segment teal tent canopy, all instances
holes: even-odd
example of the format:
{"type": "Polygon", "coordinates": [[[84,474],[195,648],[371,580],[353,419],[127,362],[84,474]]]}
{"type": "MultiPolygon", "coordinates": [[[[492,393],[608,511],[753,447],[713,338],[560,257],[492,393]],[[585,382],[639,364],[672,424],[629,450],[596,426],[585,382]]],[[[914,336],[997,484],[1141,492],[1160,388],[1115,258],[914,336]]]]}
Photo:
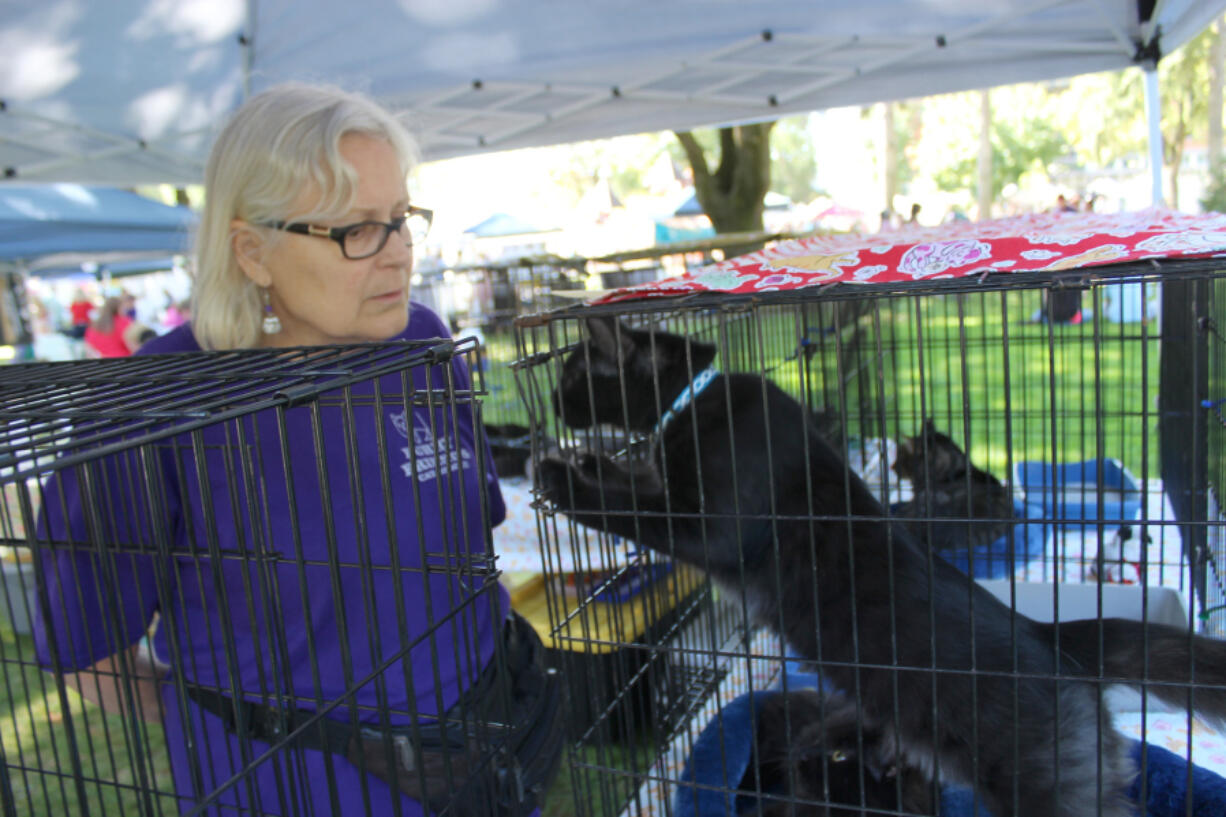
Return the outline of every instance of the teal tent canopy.
{"type": "Polygon", "coordinates": [[[26,185],[0,185],[0,261],[12,262],[31,270],[48,266],[69,267],[85,262],[101,263],[140,256],[162,255],[185,252],[197,216],[188,208],[165,205],[135,193],[110,187],[90,187],[72,184],[26,185]]]}
{"type": "Polygon", "coordinates": [[[496,213],[477,224],[467,228],[464,232],[480,238],[486,238],[533,234],[556,231],[556,228],[542,228],[527,222],[515,216],[504,213],[496,213]]]}

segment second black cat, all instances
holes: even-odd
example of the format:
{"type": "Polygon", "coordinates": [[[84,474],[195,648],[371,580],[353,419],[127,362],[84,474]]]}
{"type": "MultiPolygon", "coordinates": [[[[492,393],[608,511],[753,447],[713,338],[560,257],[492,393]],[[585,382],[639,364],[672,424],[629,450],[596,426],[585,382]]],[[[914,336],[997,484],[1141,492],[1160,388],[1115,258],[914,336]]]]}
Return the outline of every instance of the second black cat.
{"type": "Polygon", "coordinates": [[[907,529],[921,541],[938,550],[973,548],[991,544],[1013,530],[1014,503],[1010,490],[990,473],[975,466],[963,450],[947,435],[937,430],[932,420],[928,418],[917,436],[905,439],[900,444],[892,467],[899,477],[909,480],[913,491],[911,500],[891,506],[892,514],[901,518],[907,529]]]}
{"type": "Polygon", "coordinates": [[[850,817],[865,814],[865,808],[882,813],[904,813],[908,815],[936,815],[938,806],[931,781],[919,770],[900,761],[894,748],[885,741],[881,730],[863,722],[854,702],[840,695],[824,695],[812,689],[800,689],[771,695],[756,716],[754,760],[740,782],[743,794],[738,797],[738,814],[742,817],[850,817]]]}

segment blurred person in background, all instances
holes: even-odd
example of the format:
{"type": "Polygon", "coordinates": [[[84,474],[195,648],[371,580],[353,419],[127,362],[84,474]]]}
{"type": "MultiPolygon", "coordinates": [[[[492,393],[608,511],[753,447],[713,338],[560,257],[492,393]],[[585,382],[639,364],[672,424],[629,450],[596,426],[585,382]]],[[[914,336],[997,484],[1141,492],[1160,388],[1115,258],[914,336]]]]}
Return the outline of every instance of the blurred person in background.
{"type": "Polygon", "coordinates": [[[93,320],[86,329],[83,336],[88,357],[99,358],[124,357],[132,354],[139,346],[139,335],[140,329],[130,317],[124,313],[122,301],[119,297],[111,296],[106,299],[93,320]]]}
{"type": "Polygon", "coordinates": [[[74,292],[73,299],[69,306],[69,310],[71,318],[71,325],[68,333],[74,340],[83,340],[90,325],[95,306],[93,302],[88,298],[82,289],[78,287],[74,292]]]}

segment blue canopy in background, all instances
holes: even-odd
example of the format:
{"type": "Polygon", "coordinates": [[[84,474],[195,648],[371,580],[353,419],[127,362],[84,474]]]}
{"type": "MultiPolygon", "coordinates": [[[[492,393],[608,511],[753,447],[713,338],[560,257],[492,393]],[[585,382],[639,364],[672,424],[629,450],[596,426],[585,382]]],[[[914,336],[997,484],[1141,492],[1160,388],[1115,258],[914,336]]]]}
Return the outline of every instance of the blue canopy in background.
{"type": "Polygon", "coordinates": [[[0,261],[12,262],[36,274],[39,267],[56,266],[61,268],[86,261],[98,262],[149,255],[161,255],[185,252],[196,216],[189,208],[165,205],[135,193],[115,188],[66,184],[18,185],[0,184],[0,261]]]}
{"type": "Polygon", "coordinates": [[[30,274],[45,280],[56,279],[106,280],[173,270],[182,264],[182,256],[157,255],[118,261],[71,263],[47,266],[41,263],[30,270],[30,274]]]}
{"type": "MultiPolygon", "coordinates": [[[[697,196],[691,189],[689,195],[673,213],[674,216],[690,216],[703,215],[705,211],[698,201],[697,196]]],[[[778,210],[787,209],[792,205],[792,201],[785,195],[771,191],[765,194],[763,207],[767,210],[778,210]]]]}
{"type": "Polygon", "coordinates": [[[527,222],[515,216],[505,213],[495,213],[481,222],[468,228],[464,232],[480,238],[502,237],[550,232],[554,232],[558,228],[542,228],[527,222]]]}

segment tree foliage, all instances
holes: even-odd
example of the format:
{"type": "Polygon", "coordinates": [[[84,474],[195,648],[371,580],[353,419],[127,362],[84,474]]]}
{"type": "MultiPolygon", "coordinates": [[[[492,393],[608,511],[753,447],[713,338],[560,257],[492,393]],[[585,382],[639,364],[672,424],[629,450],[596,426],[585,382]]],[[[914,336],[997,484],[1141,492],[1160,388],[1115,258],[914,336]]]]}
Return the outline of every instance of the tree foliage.
{"type": "Polygon", "coordinates": [[[1204,210],[1222,213],[1226,213],[1226,170],[1220,167],[1212,173],[1204,197],[1199,201],[1204,210]]]}
{"type": "Polygon", "coordinates": [[[809,116],[782,118],[777,122],[771,135],[771,168],[772,190],[784,195],[796,202],[809,202],[817,192],[814,185],[817,171],[817,164],[809,129],[809,116]]]}
{"type": "Polygon", "coordinates": [[[576,202],[602,177],[608,178],[610,188],[616,196],[623,197],[645,191],[644,173],[668,141],[666,134],[643,134],[615,139],[590,141],[558,146],[553,149],[566,158],[551,170],[551,179],[555,185],[569,192],[576,202]]]}
{"type": "Polygon", "coordinates": [[[1107,167],[1119,164],[1145,152],[1146,142],[1143,78],[1139,69],[1089,75],[1072,79],[1063,91],[1052,95],[1048,111],[1053,120],[1059,123],[1070,141],[1080,164],[1096,167],[1107,167]]]}
{"type": "MultiPolygon", "coordinates": [[[[992,156],[992,176],[991,189],[993,198],[999,197],[1006,185],[1017,182],[1025,173],[1038,170],[1047,173],[1051,164],[1071,150],[1068,141],[1052,123],[1039,116],[1028,116],[1017,122],[998,118],[993,120],[991,132],[992,156]]],[[[935,175],[936,186],[945,191],[975,190],[977,177],[977,155],[966,155],[961,160],[938,171],[935,175]]]]}
{"type": "Polygon", "coordinates": [[[1178,201],[1178,175],[1188,138],[1203,138],[1208,131],[1209,57],[1215,32],[1210,26],[1159,62],[1160,93],[1162,97],[1163,160],[1169,172],[1168,188],[1172,203],[1178,201]]]}

